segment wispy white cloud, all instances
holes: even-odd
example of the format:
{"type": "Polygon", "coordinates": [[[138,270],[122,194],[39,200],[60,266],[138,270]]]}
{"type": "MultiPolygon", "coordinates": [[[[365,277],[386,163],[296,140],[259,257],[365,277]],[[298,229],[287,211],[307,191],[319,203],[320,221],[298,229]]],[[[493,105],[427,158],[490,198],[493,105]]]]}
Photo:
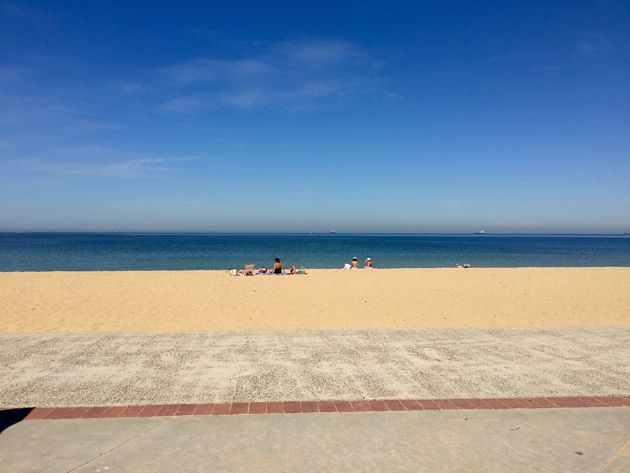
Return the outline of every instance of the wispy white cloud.
{"type": "Polygon", "coordinates": [[[581,54],[585,55],[589,55],[593,54],[596,50],[596,46],[590,41],[581,41],[576,44],[576,50],[581,54]]]}
{"type": "Polygon", "coordinates": [[[40,159],[17,159],[4,162],[5,166],[28,172],[61,176],[82,176],[128,178],[149,178],[161,176],[173,170],[173,166],[179,163],[200,159],[194,156],[188,157],[137,158],[112,161],[87,161],[83,160],[61,161],[47,161],[40,159]]]}
{"type": "Polygon", "coordinates": [[[579,55],[588,57],[608,52],[611,47],[611,41],[605,36],[598,33],[592,33],[587,35],[586,35],[580,40],[576,42],[575,47],[576,50],[579,55]]]}
{"type": "Polygon", "coordinates": [[[246,80],[249,78],[259,78],[273,74],[277,72],[273,65],[269,64],[257,59],[234,60],[234,61],[203,58],[199,58],[186,63],[165,67],[159,70],[160,75],[167,78],[174,85],[183,85],[199,83],[216,82],[229,82],[235,80],[246,80]]]}
{"type": "MultiPolygon", "coordinates": [[[[359,81],[335,79],[337,80],[309,80],[291,87],[283,88],[275,88],[256,85],[235,88],[218,92],[202,92],[179,96],[163,103],[161,107],[165,110],[180,112],[190,112],[203,109],[226,108],[237,108],[242,109],[275,105],[282,105],[297,108],[302,108],[315,105],[319,102],[327,100],[329,101],[356,93],[361,93],[358,89],[366,83],[359,81]]],[[[365,87],[362,92],[367,92],[371,89],[365,87]]]]}
{"type": "Polygon", "coordinates": [[[307,107],[338,100],[345,97],[372,92],[381,80],[380,71],[382,64],[357,45],[345,41],[321,40],[315,41],[281,42],[268,45],[254,55],[233,59],[205,57],[163,67],[153,72],[150,79],[138,83],[126,82],[124,88],[126,93],[136,93],[153,94],[161,99],[160,106],[164,111],[191,112],[204,109],[227,108],[243,109],[270,106],[283,106],[293,108],[307,107]]]}
{"type": "Polygon", "coordinates": [[[373,54],[354,43],[335,40],[301,40],[270,43],[245,43],[225,50],[222,58],[216,55],[197,58],[148,70],[138,69],[93,80],[84,80],[88,71],[62,57],[23,57],[21,64],[5,63],[0,65],[0,125],[14,126],[23,125],[69,134],[101,133],[116,127],[111,118],[112,104],[117,104],[116,121],[123,127],[128,117],[145,117],[149,114],[175,113],[179,115],[198,111],[226,109],[244,110],[272,108],[294,111],[336,107],[355,97],[369,95],[378,100],[383,100],[384,69],[382,61],[373,54]],[[65,70],[73,70],[75,74],[68,75],[65,70]]]}

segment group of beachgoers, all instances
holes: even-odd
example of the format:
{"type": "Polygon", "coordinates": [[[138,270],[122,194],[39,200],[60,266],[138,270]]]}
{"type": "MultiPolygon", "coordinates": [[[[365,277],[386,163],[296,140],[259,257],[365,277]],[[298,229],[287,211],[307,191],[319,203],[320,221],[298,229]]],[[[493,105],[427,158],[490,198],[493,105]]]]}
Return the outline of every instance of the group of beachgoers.
{"type": "MultiPolygon", "coordinates": [[[[238,270],[234,269],[230,270],[231,274],[236,276],[239,275],[245,276],[264,275],[288,275],[307,274],[303,268],[298,269],[295,265],[292,265],[289,270],[285,270],[280,259],[276,257],[272,268],[260,267],[256,270],[255,265],[251,264],[246,265],[243,269],[238,270]]],[[[344,264],[344,269],[359,269],[359,262],[356,256],[352,258],[350,263],[344,264]]],[[[364,269],[373,269],[373,261],[369,256],[364,262],[364,269]]]]}
{"type": "MultiPolygon", "coordinates": [[[[357,256],[353,257],[351,263],[348,263],[344,264],[344,269],[359,269],[359,264],[357,256]]],[[[373,261],[369,256],[364,262],[364,269],[372,269],[373,267],[373,261]]]]}
{"type": "Polygon", "coordinates": [[[254,276],[255,275],[289,275],[306,274],[303,268],[299,269],[294,265],[291,266],[289,270],[285,270],[279,258],[275,258],[274,263],[272,268],[259,267],[258,269],[255,269],[255,265],[245,265],[244,269],[238,270],[231,270],[234,275],[254,276]]]}
{"type": "MultiPolygon", "coordinates": [[[[274,261],[273,268],[269,269],[264,267],[260,267],[256,270],[254,265],[245,265],[244,269],[239,270],[233,269],[229,271],[234,275],[242,275],[246,276],[263,275],[289,275],[306,274],[304,268],[299,269],[294,265],[291,266],[289,270],[285,270],[280,259],[276,257],[274,261]]],[[[358,257],[354,256],[350,263],[344,263],[344,269],[360,269],[358,257]]],[[[364,260],[364,269],[373,269],[373,260],[369,257],[364,260]]],[[[457,263],[455,267],[458,268],[470,268],[471,264],[465,264],[457,263]]]]}

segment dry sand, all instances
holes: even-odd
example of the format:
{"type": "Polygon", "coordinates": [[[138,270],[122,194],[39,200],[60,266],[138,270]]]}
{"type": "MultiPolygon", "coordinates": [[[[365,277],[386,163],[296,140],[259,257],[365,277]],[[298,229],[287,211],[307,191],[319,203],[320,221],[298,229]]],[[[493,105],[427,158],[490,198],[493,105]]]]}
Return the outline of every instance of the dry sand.
{"type": "Polygon", "coordinates": [[[470,269],[311,270],[307,276],[273,276],[233,277],[224,271],[82,272],[0,273],[0,332],[168,331],[244,330],[253,329],[508,327],[630,325],[630,268],[524,268],[470,269]]]}

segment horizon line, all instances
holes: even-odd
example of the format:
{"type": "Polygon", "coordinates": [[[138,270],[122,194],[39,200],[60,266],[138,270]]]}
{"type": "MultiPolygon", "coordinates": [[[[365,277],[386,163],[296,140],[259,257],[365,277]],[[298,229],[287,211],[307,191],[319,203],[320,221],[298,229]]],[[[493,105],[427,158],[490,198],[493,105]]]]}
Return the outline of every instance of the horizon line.
{"type": "Polygon", "coordinates": [[[357,231],[353,232],[333,231],[285,231],[281,232],[261,231],[200,231],[138,230],[0,230],[0,234],[125,234],[132,235],[136,234],[151,235],[328,235],[332,236],[340,235],[430,235],[477,236],[481,237],[486,236],[533,235],[584,236],[630,236],[630,232],[562,232],[558,231],[552,232],[525,231],[521,232],[489,232],[479,233],[474,231],[470,232],[369,232],[357,231]]]}

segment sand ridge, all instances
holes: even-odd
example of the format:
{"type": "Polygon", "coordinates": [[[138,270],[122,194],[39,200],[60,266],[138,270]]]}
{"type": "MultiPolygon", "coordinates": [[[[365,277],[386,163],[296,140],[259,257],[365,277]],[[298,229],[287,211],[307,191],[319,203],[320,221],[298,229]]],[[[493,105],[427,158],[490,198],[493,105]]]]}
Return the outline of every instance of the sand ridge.
{"type": "Polygon", "coordinates": [[[224,271],[159,271],[0,273],[0,331],[6,332],[203,331],[266,329],[377,328],[515,327],[630,325],[630,268],[542,268],[439,269],[311,270],[307,276],[271,276],[233,277],[224,271]]]}

